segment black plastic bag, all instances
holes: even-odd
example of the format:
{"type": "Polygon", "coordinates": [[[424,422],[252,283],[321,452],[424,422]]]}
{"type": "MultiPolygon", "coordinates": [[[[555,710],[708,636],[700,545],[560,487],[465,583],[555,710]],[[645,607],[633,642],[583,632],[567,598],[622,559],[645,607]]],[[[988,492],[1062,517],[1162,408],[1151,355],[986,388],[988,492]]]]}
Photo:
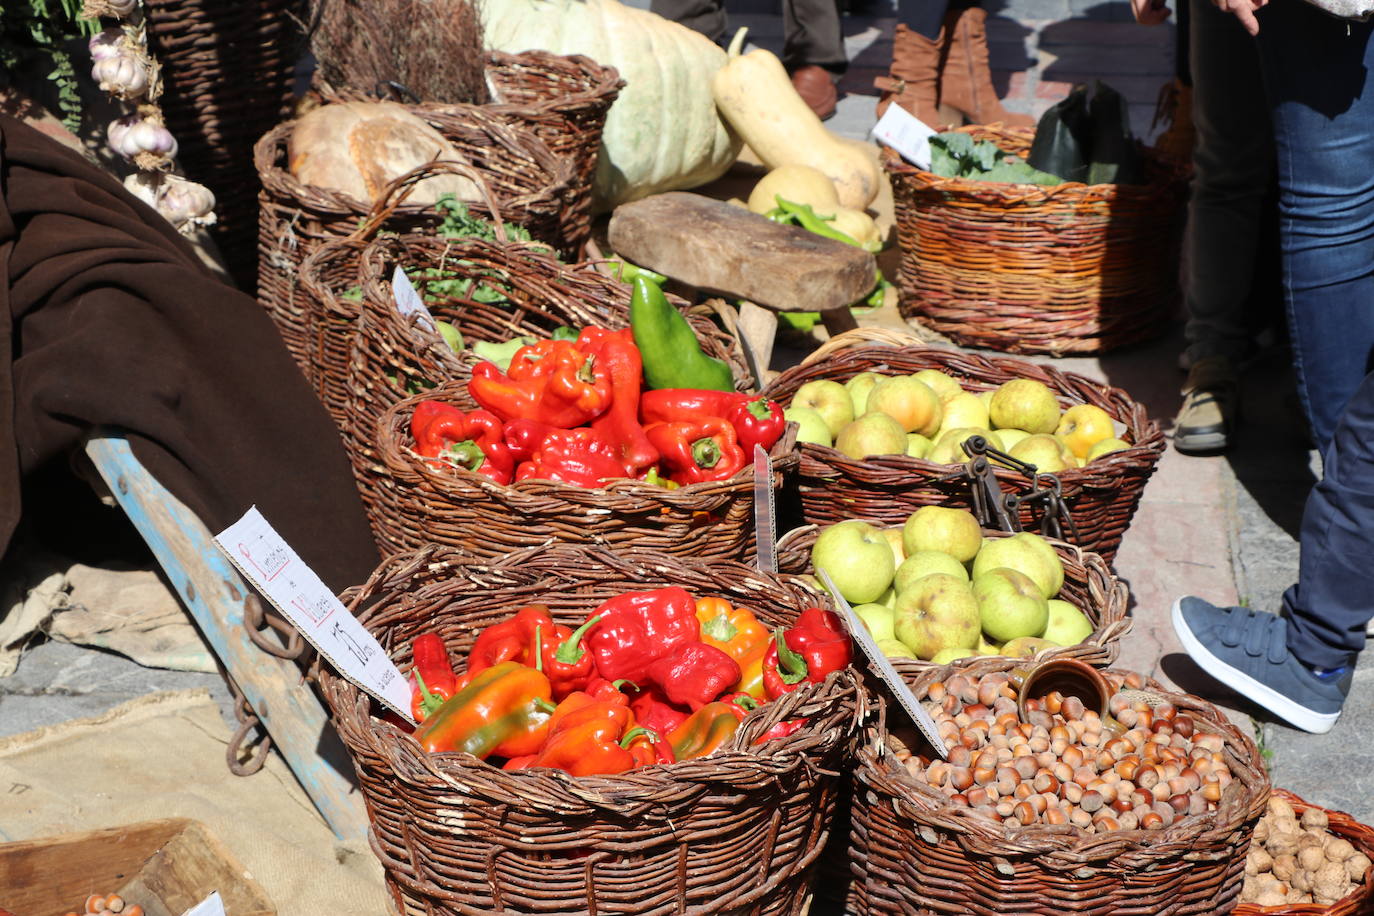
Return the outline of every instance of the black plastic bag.
{"type": "Polygon", "coordinates": [[[1144,181],[1143,165],[1137,144],[1131,132],[1127,102],[1117,91],[1099,81],[1094,81],[1094,90],[1089,109],[1091,128],[1090,160],[1086,179],[1089,184],[1138,184],[1144,181]]]}
{"type": "Polygon", "coordinates": [[[1057,175],[1067,181],[1083,182],[1087,179],[1091,135],[1087,87],[1080,85],[1075,87],[1067,97],[1047,110],[1040,119],[1026,162],[1035,169],[1057,175]]]}

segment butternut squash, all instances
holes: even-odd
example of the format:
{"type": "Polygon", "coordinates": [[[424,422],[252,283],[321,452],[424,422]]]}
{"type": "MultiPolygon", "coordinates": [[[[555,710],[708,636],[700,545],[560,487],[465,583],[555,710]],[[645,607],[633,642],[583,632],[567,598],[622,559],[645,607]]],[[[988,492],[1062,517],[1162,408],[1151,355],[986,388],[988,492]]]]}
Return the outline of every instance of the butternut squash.
{"type": "Polygon", "coordinates": [[[811,205],[816,213],[823,216],[832,215],[839,206],[838,195],[834,184],[825,174],[809,166],[793,164],[771,170],[756,184],[749,197],[748,204],[750,210],[760,215],[765,215],[777,206],[776,196],[797,203],[811,205]]]}
{"type": "Polygon", "coordinates": [[[835,183],[840,205],[861,211],[877,197],[881,175],[876,161],[828,132],[795,90],[777,56],[762,48],[740,55],[746,30],[741,28],[729,47],[729,61],[712,77],[712,91],[717,107],[727,122],[770,169],[793,164],[811,166],[828,176],[835,183]]]}

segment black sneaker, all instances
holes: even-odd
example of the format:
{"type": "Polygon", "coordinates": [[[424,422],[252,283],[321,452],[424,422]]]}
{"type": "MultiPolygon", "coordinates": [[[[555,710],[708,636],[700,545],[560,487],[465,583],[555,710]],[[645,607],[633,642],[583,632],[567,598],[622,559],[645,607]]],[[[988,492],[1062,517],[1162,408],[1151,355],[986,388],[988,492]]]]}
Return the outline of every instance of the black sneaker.
{"type": "Polygon", "coordinates": [[[1287,621],[1275,615],[1238,607],[1220,608],[1195,597],[1179,598],[1172,606],[1172,624],[1186,651],[1205,672],[1301,730],[1318,734],[1328,732],[1338,719],[1352,679],[1353,665],[1340,677],[1328,681],[1319,678],[1287,650],[1287,621]]]}

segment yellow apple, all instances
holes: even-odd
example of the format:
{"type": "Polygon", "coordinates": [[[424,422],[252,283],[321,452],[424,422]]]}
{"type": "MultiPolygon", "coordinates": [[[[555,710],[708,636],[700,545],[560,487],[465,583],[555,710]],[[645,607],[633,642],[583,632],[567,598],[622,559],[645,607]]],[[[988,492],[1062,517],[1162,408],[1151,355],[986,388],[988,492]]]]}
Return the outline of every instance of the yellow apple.
{"type": "Polygon", "coordinates": [[[942,403],[963,392],[962,388],[959,382],[950,376],[935,369],[924,369],[915,373],[912,377],[924,383],[934,390],[942,403]]]}
{"type": "Polygon", "coordinates": [[[969,583],[951,576],[937,573],[922,578],[898,596],[895,610],[895,634],[918,658],[929,659],[942,649],[955,648],[970,649],[976,645],[980,634],[978,605],[969,583]]]}
{"type": "Polygon", "coordinates": [[[940,665],[945,665],[959,659],[966,658],[975,657],[979,654],[974,650],[965,648],[947,648],[939,651],[929,660],[933,663],[940,665]]]}
{"type": "Polygon", "coordinates": [[[869,412],[882,412],[896,420],[906,432],[915,432],[928,436],[940,428],[943,412],[939,399],[935,392],[923,383],[910,376],[898,376],[884,379],[875,385],[869,394],[867,404],[869,412]]]}
{"type": "Polygon", "coordinates": [[[866,407],[868,396],[874,386],[885,377],[875,372],[867,371],[862,372],[845,382],[844,386],[849,392],[853,406],[853,416],[862,417],[867,411],[866,407]]]}
{"type": "Polygon", "coordinates": [[[986,634],[982,634],[976,649],[977,653],[981,656],[997,656],[1001,654],[1001,647],[998,643],[988,640],[986,634]]]}
{"type": "Polygon", "coordinates": [[[1075,456],[1081,458],[1086,456],[1095,444],[1114,435],[1113,419],[1106,411],[1096,405],[1086,404],[1078,404],[1067,409],[1062,415],[1054,432],[1069,448],[1075,456]]]}
{"type": "Polygon", "coordinates": [[[833,445],[833,436],[825,419],[814,409],[793,404],[784,410],[785,420],[798,422],[797,442],[816,444],[828,447],[833,445]]]}
{"type": "Polygon", "coordinates": [[[943,573],[967,580],[969,577],[965,565],[946,552],[934,550],[920,550],[912,554],[900,563],[894,578],[893,587],[899,594],[913,583],[927,575],[937,573],[943,573]]]}
{"type": "Polygon", "coordinates": [[[1030,436],[1031,434],[1025,430],[1014,428],[997,429],[996,434],[1003,446],[1003,451],[1008,451],[1016,446],[1017,443],[1030,436]]]}
{"type": "Polygon", "coordinates": [[[1012,427],[1024,429],[1033,434],[1050,434],[1056,429],[1060,416],[1058,403],[1052,390],[1042,383],[1031,379],[1015,379],[1005,383],[998,388],[991,401],[989,413],[993,428],[1012,427]]]}
{"type": "Polygon", "coordinates": [[[1048,649],[1059,648],[1056,644],[1037,637],[1024,637],[1006,642],[1000,649],[999,654],[1009,657],[1016,658],[1030,657],[1048,649]]]}
{"type": "Polygon", "coordinates": [[[941,426],[943,430],[962,428],[990,428],[987,408],[977,396],[967,393],[960,393],[944,402],[941,426]]]}
{"type": "Polygon", "coordinates": [[[875,640],[876,645],[888,659],[914,659],[918,658],[905,643],[897,638],[875,640]]]}
{"type": "Polygon", "coordinates": [[[790,407],[806,407],[815,410],[825,421],[833,437],[837,436],[842,429],[855,418],[853,411],[853,400],[843,385],[835,381],[823,379],[808,382],[800,386],[793,398],[790,407]]]}
{"type": "Polygon", "coordinates": [[[899,566],[905,560],[906,556],[903,542],[904,530],[903,526],[897,526],[882,529],[882,533],[887,539],[892,549],[895,563],[899,566]]]}
{"type": "Polygon", "coordinates": [[[1048,601],[1048,616],[1046,626],[1040,637],[1061,646],[1070,646],[1077,645],[1090,636],[1094,629],[1093,624],[1081,610],[1066,601],[1056,599],[1048,601]]]}
{"type": "Polygon", "coordinates": [[[1054,598],[1063,586],[1064,572],[1062,561],[1052,545],[1042,537],[1031,532],[1020,532],[1009,537],[985,539],[972,564],[972,575],[975,579],[987,571],[1000,567],[1008,567],[1022,573],[1035,582],[1046,599],[1054,598]]]}
{"type": "Polygon", "coordinates": [[[949,430],[943,433],[927,456],[927,460],[942,464],[961,464],[969,459],[962,446],[963,442],[972,436],[983,436],[992,447],[1001,449],[1001,443],[996,433],[984,428],[963,428],[949,430]]]}
{"type": "Polygon", "coordinates": [[[858,460],[875,455],[906,455],[907,433],[895,419],[883,413],[873,412],[845,425],[836,436],[834,447],[847,456],[858,460]]]}
{"type": "Polygon", "coordinates": [[[1076,462],[1066,446],[1052,435],[1036,434],[1024,438],[1008,452],[1011,456],[1035,466],[1041,473],[1055,473],[1076,466],[1076,462]]]}
{"type": "Polygon", "coordinates": [[[990,412],[992,399],[996,393],[996,389],[989,389],[981,392],[977,395],[984,405],[990,412]]]}
{"type": "Polygon", "coordinates": [[[907,456],[915,458],[926,458],[934,444],[929,438],[918,433],[907,433],[907,456]]]}
{"type": "Polygon", "coordinates": [[[1119,438],[1109,438],[1098,442],[1092,446],[1085,459],[1090,462],[1109,454],[1131,448],[1131,444],[1119,438]]]}
{"type": "Polygon", "coordinates": [[[980,551],[983,541],[980,525],[971,512],[963,509],[939,506],[924,506],[912,513],[906,520],[903,531],[903,543],[905,555],[909,557],[921,551],[935,551],[947,554],[960,563],[966,563],[974,558],[980,551]]]}

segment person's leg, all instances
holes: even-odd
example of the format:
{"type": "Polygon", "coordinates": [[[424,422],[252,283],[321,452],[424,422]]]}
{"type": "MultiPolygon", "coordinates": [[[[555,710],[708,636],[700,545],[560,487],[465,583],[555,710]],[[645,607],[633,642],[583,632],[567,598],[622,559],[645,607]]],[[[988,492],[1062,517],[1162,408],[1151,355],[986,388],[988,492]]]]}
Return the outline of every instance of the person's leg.
{"type": "Polygon", "coordinates": [[[1324,457],[1323,476],[1309,496],[1301,525],[1299,581],[1284,594],[1284,610],[1289,619],[1288,645],[1293,653],[1308,666],[1332,669],[1351,664],[1355,654],[1365,647],[1365,627],[1374,614],[1374,592],[1366,578],[1374,552],[1374,374],[1368,375],[1352,397],[1337,426],[1331,444],[1324,457]]]}
{"type": "Polygon", "coordinates": [[[950,6],[949,0],[898,0],[896,7],[897,19],[909,29],[928,39],[934,40],[940,37],[940,33],[950,6]]]}
{"type": "Polygon", "coordinates": [[[1303,2],[1273,2],[1261,12],[1259,46],[1277,142],[1285,296],[1300,394],[1319,450],[1326,451],[1344,407],[1370,370],[1374,343],[1374,80],[1370,76],[1374,63],[1373,24],[1334,19],[1303,2]]]}
{"type": "Polygon", "coordinates": [[[723,0],[651,0],[650,8],[653,13],[697,31],[718,45],[723,44],[726,38],[726,16],[723,0]]]}
{"type": "Polygon", "coordinates": [[[818,66],[834,74],[843,73],[848,65],[841,26],[841,19],[837,0],[783,0],[784,42],[782,59],[789,72],[805,66],[818,66]]]}

